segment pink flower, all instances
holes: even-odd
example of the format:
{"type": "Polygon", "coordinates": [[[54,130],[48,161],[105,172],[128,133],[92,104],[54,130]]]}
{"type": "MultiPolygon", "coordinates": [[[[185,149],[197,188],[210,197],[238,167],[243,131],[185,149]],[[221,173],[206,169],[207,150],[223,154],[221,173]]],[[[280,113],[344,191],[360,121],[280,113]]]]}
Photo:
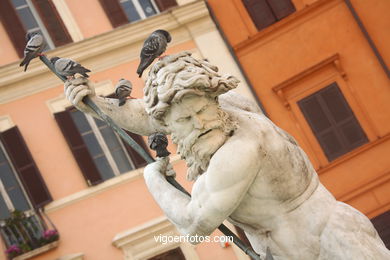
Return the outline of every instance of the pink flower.
{"type": "Polygon", "coordinates": [[[16,253],[20,253],[21,251],[21,249],[16,245],[12,245],[4,252],[8,254],[16,253]]]}
{"type": "Polygon", "coordinates": [[[46,230],[45,232],[44,230],[43,237],[46,239],[48,239],[58,234],[59,233],[55,230],[46,230]]]}

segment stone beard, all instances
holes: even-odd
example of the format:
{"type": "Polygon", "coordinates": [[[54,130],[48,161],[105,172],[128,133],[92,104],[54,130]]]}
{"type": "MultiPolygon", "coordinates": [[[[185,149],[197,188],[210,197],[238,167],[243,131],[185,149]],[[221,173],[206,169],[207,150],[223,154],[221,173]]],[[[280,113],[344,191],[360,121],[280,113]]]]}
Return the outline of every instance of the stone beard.
{"type": "Polygon", "coordinates": [[[190,181],[195,181],[202,173],[206,171],[211,158],[216,151],[222,146],[229,136],[233,135],[234,131],[237,129],[238,125],[235,121],[233,121],[225,111],[218,109],[218,120],[206,123],[202,129],[195,129],[184,139],[179,140],[174,133],[171,134],[172,140],[178,146],[177,151],[186,162],[188,168],[186,178],[190,181]]]}

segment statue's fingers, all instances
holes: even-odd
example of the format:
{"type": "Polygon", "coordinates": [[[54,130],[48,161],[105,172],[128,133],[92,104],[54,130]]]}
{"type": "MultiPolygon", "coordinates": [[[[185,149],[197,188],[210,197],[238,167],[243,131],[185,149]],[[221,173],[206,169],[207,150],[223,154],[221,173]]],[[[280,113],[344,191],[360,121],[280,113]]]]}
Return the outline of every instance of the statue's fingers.
{"type": "Polygon", "coordinates": [[[74,100],[74,104],[77,104],[82,101],[83,98],[88,95],[91,94],[91,90],[87,89],[83,89],[77,93],[74,100]]]}
{"type": "Polygon", "coordinates": [[[73,104],[77,104],[76,100],[75,102],[76,97],[80,95],[80,93],[82,90],[87,89],[86,86],[82,85],[78,86],[73,87],[69,93],[68,98],[73,104]]]}
{"type": "Polygon", "coordinates": [[[71,93],[72,93],[73,89],[77,87],[78,86],[72,85],[69,81],[68,85],[67,82],[64,86],[64,88],[65,96],[69,98],[71,93]]]}

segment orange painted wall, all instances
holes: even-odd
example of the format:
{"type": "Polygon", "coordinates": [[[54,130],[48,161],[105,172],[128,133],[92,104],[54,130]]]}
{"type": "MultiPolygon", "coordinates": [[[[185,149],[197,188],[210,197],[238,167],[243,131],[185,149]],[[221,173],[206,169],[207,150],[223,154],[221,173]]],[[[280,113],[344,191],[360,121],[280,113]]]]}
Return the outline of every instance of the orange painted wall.
{"type": "MultiPolygon", "coordinates": [[[[275,123],[293,135],[308,154],[326,187],[339,199],[353,205],[371,218],[390,209],[390,162],[388,158],[390,151],[390,82],[343,0],[293,0],[297,12],[258,32],[241,1],[237,0],[226,0],[223,5],[217,0],[209,0],[208,2],[237,57],[255,92],[261,101],[270,117],[275,123]],[[298,100],[319,89],[326,86],[327,83],[337,82],[369,139],[369,143],[331,162],[328,161],[296,104],[298,100]],[[284,90],[284,97],[289,103],[290,110],[284,105],[282,100],[272,89],[295,76],[302,76],[302,78],[284,90]],[[332,63],[314,72],[304,76],[308,69],[335,54],[339,54],[340,70],[332,63]]],[[[390,65],[389,47],[390,41],[388,12],[390,12],[390,2],[385,0],[366,1],[362,0],[351,1],[377,46],[385,61],[390,65]]]]}

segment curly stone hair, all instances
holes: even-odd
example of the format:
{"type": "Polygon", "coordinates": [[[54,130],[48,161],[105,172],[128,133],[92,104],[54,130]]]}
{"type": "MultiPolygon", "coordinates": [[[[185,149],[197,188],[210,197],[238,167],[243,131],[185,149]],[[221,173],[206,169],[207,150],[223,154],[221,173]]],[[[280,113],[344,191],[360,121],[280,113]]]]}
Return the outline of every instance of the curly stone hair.
{"type": "Polygon", "coordinates": [[[226,75],[222,76],[218,74],[218,68],[203,60],[198,60],[192,57],[190,52],[186,51],[177,54],[166,56],[157,62],[151,69],[144,90],[144,100],[146,104],[146,111],[156,119],[162,121],[165,114],[172,103],[180,101],[185,95],[190,94],[202,96],[206,95],[215,99],[220,95],[229,91],[237,87],[239,80],[230,75],[226,75]]]}

